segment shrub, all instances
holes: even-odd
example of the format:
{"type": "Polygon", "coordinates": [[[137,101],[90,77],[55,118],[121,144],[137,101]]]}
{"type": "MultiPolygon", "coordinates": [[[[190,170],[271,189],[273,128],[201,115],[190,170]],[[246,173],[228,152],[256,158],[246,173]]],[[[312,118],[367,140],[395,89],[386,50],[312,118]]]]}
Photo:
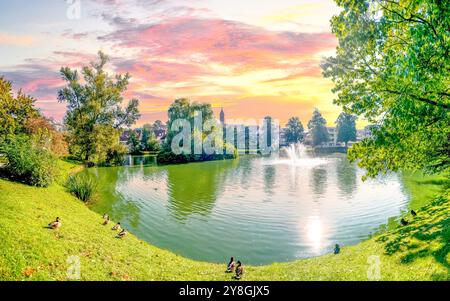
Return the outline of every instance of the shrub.
{"type": "Polygon", "coordinates": [[[52,152],[35,144],[28,136],[25,135],[9,136],[3,144],[2,143],[1,151],[5,156],[7,160],[6,169],[7,175],[14,180],[20,181],[33,186],[46,187],[52,183],[55,177],[57,169],[56,159],[52,152]]]}
{"type": "Polygon", "coordinates": [[[70,193],[71,193],[84,202],[91,201],[97,189],[97,185],[95,181],[91,177],[83,175],[78,174],[76,175],[71,175],[68,179],[66,186],[70,193]]]}

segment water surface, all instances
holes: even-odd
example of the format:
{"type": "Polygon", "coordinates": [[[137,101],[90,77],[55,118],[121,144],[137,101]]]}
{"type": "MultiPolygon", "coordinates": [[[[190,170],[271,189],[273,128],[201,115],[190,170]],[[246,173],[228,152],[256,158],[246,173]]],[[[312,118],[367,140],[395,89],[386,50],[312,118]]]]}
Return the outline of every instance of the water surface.
{"type": "Polygon", "coordinates": [[[391,175],[362,182],[361,177],[364,172],[348,162],[343,154],[314,159],[315,163],[303,161],[292,164],[283,159],[244,156],[237,160],[219,161],[167,166],[142,166],[92,169],[85,171],[98,178],[101,188],[101,198],[92,208],[100,213],[108,212],[114,220],[119,220],[131,232],[154,245],[193,259],[215,262],[225,262],[231,255],[250,264],[263,264],[286,261],[315,256],[331,252],[335,244],[350,245],[364,240],[392,217],[397,216],[407,207],[408,198],[397,175],[391,175]]]}

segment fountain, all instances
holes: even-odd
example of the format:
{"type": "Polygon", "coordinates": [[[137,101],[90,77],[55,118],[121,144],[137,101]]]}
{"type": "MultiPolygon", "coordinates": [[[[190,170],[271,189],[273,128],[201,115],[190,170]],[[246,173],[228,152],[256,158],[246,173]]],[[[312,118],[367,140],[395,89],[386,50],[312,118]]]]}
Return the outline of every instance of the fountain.
{"type": "Polygon", "coordinates": [[[309,155],[307,147],[301,143],[296,143],[282,149],[282,155],[285,154],[288,156],[286,158],[281,157],[266,163],[271,164],[285,164],[293,166],[299,166],[309,168],[315,167],[319,165],[328,164],[329,160],[322,158],[315,158],[309,155]]]}
{"type": "Polygon", "coordinates": [[[305,159],[310,158],[307,152],[307,149],[305,145],[300,143],[295,143],[297,144],[292,144],[285,148],[284,149],[288,156],[290,160],[294,162],[294,163],[300,159],[300,158],[305,159]]]}

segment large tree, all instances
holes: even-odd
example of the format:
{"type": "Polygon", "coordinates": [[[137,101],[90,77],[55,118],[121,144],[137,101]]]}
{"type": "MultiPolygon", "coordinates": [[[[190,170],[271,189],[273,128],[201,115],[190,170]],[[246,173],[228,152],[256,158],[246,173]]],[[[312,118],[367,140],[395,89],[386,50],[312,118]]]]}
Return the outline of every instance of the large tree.
{"type": "Polygon", "coordinates": [[[132,129],[129,137],[127,141],[127,144],[129,148],[130,153],[133,154],[140,154],[142,151],[142,146],[141,141],[140,141],[136,131],[132,129]]]}
{"type": "Polygon", "coordinates": [[[35,99],[32,97],[24,94],[20,89],[15,96],[13,95],[11,82],[6,80],[4,77],[0,77],[0,142],[6,138],[6,136],[16,134],[22,133],[25,129],[26,122],[30,119],[39,117],[40,115],[38,111],[34,106],[35,99]]]}
{"type": "Polygon", "coordinates": [[[354,115],[343,112],[341,112],[336,121],[337,138],[337,142],[344,142],[346,146],[349,141],[356,141],[357,132],[356,129],[356,118],[354,115]]]}
{"type": "MultiPolygon", "coordinates": [[[[205,103],[191,102],[189,99],[183,98],[174,101],[169,108],[168,113],[169,118],[167,131],[166,147],[170,149],[173,137],[179,132],[174,132],[171,130],[173,122],[179,119],[183,119],[189,121],[193,137],[195,137],[195,132],[196,130],[194,122],[195,114],[200,113],[202,117],[203,124],[209,120],[213,120],[214,115],[210,104],[205,103]]],[[[203,137],[211,133],[211,130],[207,131],[203,130],[203,137]]],[[[192,153],[194,147],[193,140],[192,142],[192,153]]]]}
{"type": "Polygon", "coordinates": [[[148,125],[144,125],[142,129],[141,146],[142,150],[145,151],[156,151],[160,150],[160,145],[159,141],[156,136],[154,130],[153,132],[153,127],[148,127],[148,125]]]}
{"type": "Polygon", "coordinates": [[[337,36],[339,43],[335,57],[328,58],[323,64],[324,75],[332,79],[335,84],[334,92],[338,94],[335,103],[344,107],[347,112],[363,116],[371,122],[379,125],[372,138],[364,140],[350,150],[350,158],[359,161],[360,166],[366,167],[369,177],[390,170],[408,169],[435,172],[449,169],[450,165],[450,8],[447,1],[429,0],[393,1],[389,0],[336,0],[337,4],[342,8],[341,14],[333,17],[331,23],[333,33],[337,36]]]}
{"type": "Polygon", "coordinates": [[[308,123],[309,134],[310,134],[312,138],[312,142],[313,146],[317,146],[330,140],[328,131],[326,127],[326,122],[325,118],[321,115],[320,111],[316,108],[315,110],[314,108],[313,114],[311,119],[308,123]]]}
{"type": "Polygon", "coordinates": [[[300,142],[304,140],[304,128],[301,122],[298,117],[291,117],[286,125],[285,136],[287,144],[288,143],[296,143],[300,142]]]}
{"type": "Polygon", "coordinates": [[[73,70],[67,67],[63,67],[60,72],[67,85],[57,93],[59,101],[67,103],[67,111],[64,120],[68,131],[70,148],[71,153],[88,162],[92,159],[98,163],[108,158],[108,154],[117,153],[120,149],[119,142],[117,138],[123,127],[128,127],[135,123],[139,116],[137,99],[132,99],[125,108],[121,108],[123,100],[122,93],[126,90],[130,78],[129,74],[110,76],[104,69],[109,59],[104,53],[100,52],[98,62],[93,62],[88,66],[83,67],[81,73],[83,77],[82,82],[77,70],[73,70]]]}

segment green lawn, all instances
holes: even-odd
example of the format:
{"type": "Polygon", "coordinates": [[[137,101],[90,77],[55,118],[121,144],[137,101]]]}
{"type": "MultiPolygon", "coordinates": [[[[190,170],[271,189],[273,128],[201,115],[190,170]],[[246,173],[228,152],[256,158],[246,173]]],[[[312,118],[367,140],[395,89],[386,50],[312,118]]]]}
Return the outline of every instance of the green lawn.
{"type": "MultiPolygon", "coordinates": [[[[116,238],[110,226],[102,226],[102,217],[90,210],[81,202],[66,192],[61,185],[62,180],[48,188],[36,188],[0,179],[0,280],[67,280],[68,259],[72,256],[79,256],[81,263],[81,280],[231,280],[231,275],[224,273],[225,265],[207,263],[190,260],[150,245],[130,235],[121,240],[116,238]],[[62,228],[58,230],[49,230],[44,227],[57,216],[62,218],[62,228]]],[[[246,266],[245,280],[366,280],[371,261],[378,255],[380,260],[380,274],[382,280],[450,280],[450,203],[448,194],[444,197],[440,197],[418,210],[418,216],[407,226],[397,228],[354,246],[344,247],[339,255],[330,255],[287,263],[277,263],[266,266],[254,267],[246,266]]],[[[64,174],[76,170],[77,166],[66,162],[62,164],[64,174]]]]}

